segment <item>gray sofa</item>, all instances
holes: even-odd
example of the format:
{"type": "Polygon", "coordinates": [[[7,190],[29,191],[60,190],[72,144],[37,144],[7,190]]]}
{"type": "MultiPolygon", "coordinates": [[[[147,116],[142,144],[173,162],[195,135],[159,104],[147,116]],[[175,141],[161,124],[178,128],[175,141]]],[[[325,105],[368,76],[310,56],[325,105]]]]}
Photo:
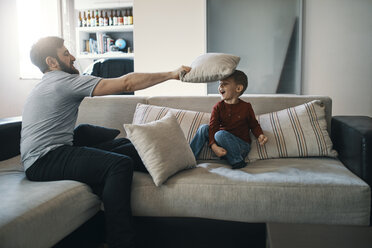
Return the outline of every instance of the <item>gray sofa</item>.
{"type": "MultiPolygon", "coordinates": [[[[171,177],[161,187],[156,187],[149,174],[135,172],[132,187],[132,210],[134,216],[154,218],[180,218],[217,221],[236,223],[266,223],[270,222],[357,225],[370,225],[371,193],[370,186],[372,182],[370,151],[372,127],[361,132],[356,131],[357,135],[364,135],[363,139],[356,139],[350,144],[342,139],[343,134],[347,135],[360,127],[351,120],[351,124],[347,124],[348,118],[331,118],[332,101],[329,97],[319,96],[273,95],[243,95],[243,99],[252,103],[256,115],[276,111],[318,99],[324,102],[329,133],[335,128],[332,138],[339,153],[339,159],[321,157],[311,158],[293,158],[261,160],[252,163],[240,170],[232,170],[223,160],[199,161],[196,168],[182,171],[171,177]],[[365,148],[358,150],[351,151],[346,146],[355,144],[365,148]],[[369,146],[364,146],[364,142],[368,142],[369,146]]],[[[0,155],[0,206],[0,247],[51,247],[91,218],[100,211],[100,202],[87,185],[72,181],[40,182],[31,182],[27,180],[20,164],[19,147],[19,142],[11,143],[19,138],[20,119],[3,120],[0,126],[0,142],[4,148],[0,155]]],[[[121,130],[119,137],[125,137],[123,123],[131,123],[137,103],[141,103],[174,108],[210,112],[214,104],[219,100],[219,96],[185,97],[108,96],[108,97],[85,98],[79,110],[78,124],[87,123],[121,130]]],[[[372,118],[366,120],[362,117],[368,128],[372,118]]]]}

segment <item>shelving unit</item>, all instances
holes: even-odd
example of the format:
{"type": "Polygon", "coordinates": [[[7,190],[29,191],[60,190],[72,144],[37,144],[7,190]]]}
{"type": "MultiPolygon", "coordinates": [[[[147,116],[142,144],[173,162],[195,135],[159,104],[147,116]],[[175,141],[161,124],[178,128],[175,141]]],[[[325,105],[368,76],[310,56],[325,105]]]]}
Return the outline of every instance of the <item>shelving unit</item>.
{"type": "Polygon", "coordinates": [[[92,27],[76,27],[76,33],[77,41],[76,39],[77,55],[77,59],[94,59],[109,58],[113,57],[116,58],[120,57],[125,58],[134,58],[134,53],[114,52],[109,52],[102,54],[84,53],[84,40],[88,40],[91,36],[96,37],[98,33],[105,33],[117,38],[122,38],[121,36],[125,37],[131,47],[133,50],[133,35],[134,25],[126,25],[124,26],[114,26],[92,27]]]}
{"type": "Polygon", "coordinates": [[[97,59],[114,58],[134,58],[134,53],[113,52],[106,52],[108,53],[100,54],[79,54],[77,57],[77,58],[82,59],[97,59]]]}
{"type": "Polygon", "coordinates": [[[77,31],[82,32],[94,33],[97,32],[133,32],[134,28],[134,25],[122,25],[120,26],[109,26],[91,27],[76,27],[77,31]]]}
{"type": "MultiPolygon", "coordinates": [[[[77,59],[86,59],[93,60],[105,58],[134,58],[134,54],[133,52],[134,48],[133,39],[134,25],[118,25],[116,26],[110,26],[88,27],[76,27],[76,55],[77,59]],[[115,40],[121,38],[125,40],[127,44],[124,52],[114,51],[116,52],[111,51],[104,53],[89,53],[85,52],[86,40],[93,39],[97,39],[99,34],[105,34],[109,36],[115,40]],[[132,52],[128,53],[126,51],[129,46],[132,52]]],[[[76,17],[79,11],[93,10],[106,11],[113,9],[121,10],[131,8],[133,9],[133,0],[118,0],[114,1],[110,0],[97,0],[94,4],[89,1],[85,0],[75,0],[76,17]]]]}

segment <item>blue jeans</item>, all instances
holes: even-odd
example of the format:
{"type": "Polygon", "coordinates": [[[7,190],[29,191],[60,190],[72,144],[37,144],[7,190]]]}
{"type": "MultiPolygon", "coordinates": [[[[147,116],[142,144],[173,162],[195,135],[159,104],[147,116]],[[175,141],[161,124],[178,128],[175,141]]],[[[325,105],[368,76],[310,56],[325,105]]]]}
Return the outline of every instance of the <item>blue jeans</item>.
{"type": "MultiPolygon", "coordinates": [[[[249,152],[251,147],[250,144],[230,133],[227,131],[221,130],[216,132],[214,137],[217,145],[225,149],[227,153],[225,157],[230,165],[233,165],[242,161],[244,161],[249,152]]],[[[203,147],[205,143],[209,141],[209,125],[204,124],[199,127],[195,136],[191,142],[190,145],[195,157],[197,158],[203,147]]]]}

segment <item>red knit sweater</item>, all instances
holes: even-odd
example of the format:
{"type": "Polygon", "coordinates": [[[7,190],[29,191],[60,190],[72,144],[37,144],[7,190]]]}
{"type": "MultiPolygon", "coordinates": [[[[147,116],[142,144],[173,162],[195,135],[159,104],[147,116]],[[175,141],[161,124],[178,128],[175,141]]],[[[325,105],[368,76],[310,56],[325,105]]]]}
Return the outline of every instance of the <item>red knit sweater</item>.
{"type": "Polygon", "coordinates": [[[257,121],[253,110],[251,104],[240,99],[237,104],[226,104],[223,100],[217,103],[213,108],[211,115],[209,126],[209,146],[216,142],[215,141],[214,136],[217,131],[222,130],[228,131],[236,136],[249,143],[252,143],[249,134],[251,129],[254,136],[258,138],[263,132],[258,122],[257,121]]]}

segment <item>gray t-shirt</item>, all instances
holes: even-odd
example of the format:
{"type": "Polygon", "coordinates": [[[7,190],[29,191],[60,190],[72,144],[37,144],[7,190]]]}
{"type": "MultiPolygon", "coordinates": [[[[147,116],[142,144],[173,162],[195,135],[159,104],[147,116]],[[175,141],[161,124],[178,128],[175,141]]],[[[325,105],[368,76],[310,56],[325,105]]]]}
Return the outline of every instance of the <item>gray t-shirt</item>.
{"type": "Polygon", "coordinates": [[[95,87],[102,78],[90,76],[82,76],[75,74],[71,74],[61,71],[52,71],[44,74],[41,82],[37,84],[28,97],[23,110],[22,120],[21,143],[21,160],[26,171],[36,160],[44,155],[48,152],[62,145],[72,145],[73,137],[73,131],[76,123],[79,105],[85,96],[91,96],[95,87]]]}

